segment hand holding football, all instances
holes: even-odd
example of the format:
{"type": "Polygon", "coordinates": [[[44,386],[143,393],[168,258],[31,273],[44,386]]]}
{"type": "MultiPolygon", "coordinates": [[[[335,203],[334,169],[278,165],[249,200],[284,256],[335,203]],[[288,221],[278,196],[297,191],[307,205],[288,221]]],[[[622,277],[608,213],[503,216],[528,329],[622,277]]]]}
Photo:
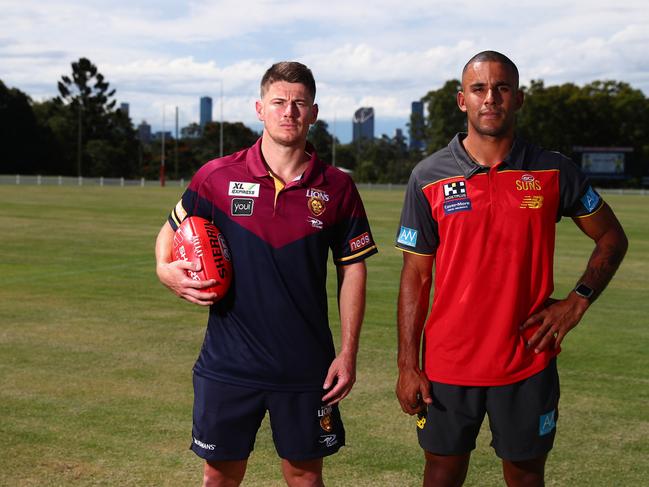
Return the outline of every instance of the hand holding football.
{"type": "Polygon", "coordinates": [[[195,263],[197,271],[186,270],[187,275],[194,280],[205,280],[212,279],[216,280],[216,285],[200,290],[204,292],[212,292],[217,294],[217,301],[224,297],[230,287],[232,276],[231,256],[223,234],[210,222],[203,218],[192,216],[183,221],[174,234],[173,247],[173,254],[174,260],[182,260],[195,263]]]}

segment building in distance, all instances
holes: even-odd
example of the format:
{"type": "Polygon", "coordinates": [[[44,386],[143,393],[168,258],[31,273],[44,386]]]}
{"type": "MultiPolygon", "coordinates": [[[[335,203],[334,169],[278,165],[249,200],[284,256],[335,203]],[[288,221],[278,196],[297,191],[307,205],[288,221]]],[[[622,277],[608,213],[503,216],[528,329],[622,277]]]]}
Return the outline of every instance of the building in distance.
{"type": "Polygon", "coordinates": [[[363,139],[371,141],[374,139],[374,111],[373,107],[361,107],[354,113],[353,120],[353,142],[358,143],[363,139]]]}
{"type": "Polygon", "coordinates": [[[151,130],[151,125],[144,120],[137,126],[137,136],[142,144],[146,144],[150,143],[152,135],[151,130]]]}
{"type": "Polygon", "coordinates": [[[200,98],[200,120],[199,124],[202,130],[208,122],[212,122],[212,97],[205,96],[200,98]]]}
{"type": "Polygon", "coordinates": [[[424,105],[422,101],[413,101],[411,105],[411,112],[409,132],[409,146],[410,150],[414,150],[421,151],[425,150],[424,133],[424,105]]]}

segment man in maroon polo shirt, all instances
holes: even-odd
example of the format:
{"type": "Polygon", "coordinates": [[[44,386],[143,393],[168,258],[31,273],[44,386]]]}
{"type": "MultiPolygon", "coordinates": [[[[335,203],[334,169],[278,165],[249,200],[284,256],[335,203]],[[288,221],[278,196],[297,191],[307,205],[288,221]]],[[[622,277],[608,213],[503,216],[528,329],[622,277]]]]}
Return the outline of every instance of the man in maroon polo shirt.
{"type": "Polygon", "coordinates": [[[194,405],[191,449],[204,460],[204,486],[240,485],[257,432],[266,411],[270,413],[273,437],[285,480],[289,486],[321,486],[323,458],[336,452],[345,442],[345,433],[337,404],[350,392],[354,382],[359,335],[364,311],[366,271],[364,260],[377,251],[358,191],[348,175],[320,161],[306,140],[309,126],[316,121],[315,82],[309,69],[298,62],[284,62],[273,65],[261,80],[261,98],[256,104],[257,115],[264,125],[263,135],[253,147],[202,165],[161,230],[156,245],[158,279],[177,295],[195,304],[211,305],[204,343],[194,369],[194,405]],[[193,266],[183,261],[171,262],[172,234],[185,217],[193,215],[209,219],[223,232],[230,246],[234,280],[226,297],[215,303],[216,295],[200,291],[214,282],[195,282],[183,273],[193,266]],[[341,326],[341,346],[337,355],[329,328],[326,289],[327,261],[330,249],[337,269],[341,326]]]}
{"type": "Polygon", "coordinates": [[[511,60],[496,51],[481,51],[464,66],[457,104],[467,115],[468,134],[458,134],[447,147],[421,161],[413,171],[407,189],[396,246],[404,252],[398,307],[399,336],[397,397],[404,412],[417,416],[418,442],[425,451],[424,486],[462,486],[484,415],[488,414],[494,450],[502,460],[504,477],[508,486],[543,486],[545,461],[553,443],[558,415],[559,385],[555,359],[562,341],[608,284],[627,250],[626,236],[612,211],[568,158],[527,143],[514,135],[515,115],[523,102],[523,92],[518,89],[518,70],[511,60]],[[595,249],[574,289],[564,299],[552,300],[555,227],[561,216],[569,216],[582,231],[595,241],[595,249]],[[433,304],[428,314],[433,264],[435,268],[433,304]],[[422,330],[424,334],[422,360],[420,364],[420,345],[422,330]]]}

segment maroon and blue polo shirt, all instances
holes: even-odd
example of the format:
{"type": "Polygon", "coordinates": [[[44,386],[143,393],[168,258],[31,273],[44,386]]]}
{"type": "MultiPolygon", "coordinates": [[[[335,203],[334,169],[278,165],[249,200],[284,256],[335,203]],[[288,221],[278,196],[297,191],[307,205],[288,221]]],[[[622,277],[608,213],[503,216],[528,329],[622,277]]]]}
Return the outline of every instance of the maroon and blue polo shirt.
{"type": "Polygon", "coordinates": [[[328,305],[326,291],[327,260],[330,248],[336,265],[356,263],[377,252],[361,199],[351,178],[341,171],[320,161],[309,144],[306,149],[311,159],[302,177],[285,185],[271,175],[263,160],[260,138],[254,146],[231,155],[208,162],[198,170],[181,199],[168,218],[174,231],[186,216],[199,216],[214,222],[227,238],[232,258],[233,282],[227,296],[211,307],[203,346],[194,368],[194,372],[209,379],[240,385],[273,390],[321,390],[328,368],[336,355],[328,320],[328,305]]]}
{"type": "Polygon", "coordinates": [[[602,200],[571,160],[558,153],[547,151],[516,138],[508,156],[500,163],[490,168],[478,165],[468,155],[461,142],[465,135],[459,134],[445,148],[423,160],[414,169],[408,184],[396,245],[402,251],[435,256],[434,298],[424,331],[424,369],[430,381],[469,386],[488,386],[510,384],[524,379],[544,369],[558,350],[550,348],[538,354],[526,347],[526,342],[536,330],[535,326],[522,332],[518,329],[532,314],[540,310],[553,291],[553,264],[556,222],[563,216],[585,218],[597,212],[603,205],[602,200]]]}

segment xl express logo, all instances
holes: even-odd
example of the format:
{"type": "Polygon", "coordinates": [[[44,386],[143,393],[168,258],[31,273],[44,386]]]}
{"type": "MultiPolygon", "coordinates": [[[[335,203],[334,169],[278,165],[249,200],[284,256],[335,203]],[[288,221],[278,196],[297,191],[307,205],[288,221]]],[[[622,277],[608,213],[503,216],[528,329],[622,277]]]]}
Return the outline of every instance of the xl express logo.
{"type": "Polygon", "coordinates": [[[242,182],[230,181],[228,195],[231,196],[240,196],[257,197],[259,196],[260,184],[256,183],[242,182]]]}

